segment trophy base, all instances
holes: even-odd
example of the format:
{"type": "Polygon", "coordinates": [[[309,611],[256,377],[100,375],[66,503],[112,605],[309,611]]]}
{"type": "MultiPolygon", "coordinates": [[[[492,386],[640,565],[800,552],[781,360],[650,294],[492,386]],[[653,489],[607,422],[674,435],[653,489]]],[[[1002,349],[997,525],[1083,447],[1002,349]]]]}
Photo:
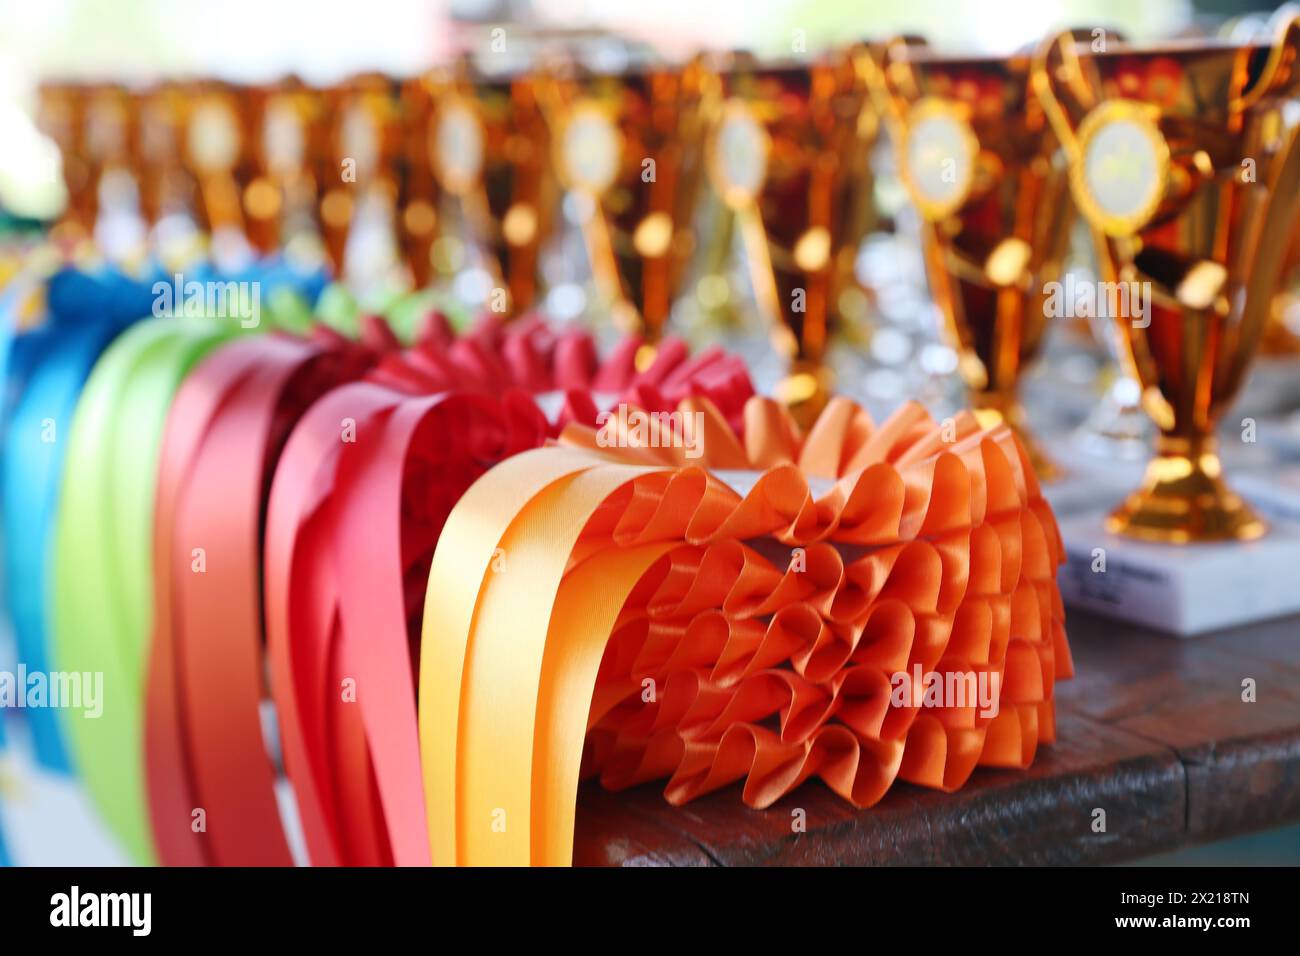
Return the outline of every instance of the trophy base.
{"type": "Polygon", "coordinates": [[[1258,540],[1189,544],[1173,546],[1121,537],[1106,530],[1101,514],[1068,517],[1060,524],[1067,560],[1057,577],[1065,605],[1185,637],[1300,612],[1300,590],[1295,587],[1295,568],[1300,562],[1300,524],[1277,521],[1268,535],[1258,540]]]}
{"type": "Polygon", "coordinates": [[[1106,531],[1132,538],[1166,544],[1225,541],[1245,541],[1262,537],[1268,526],[1241,497],[1229,489],[1221,475],[1222,468],[1211,438],[1196,442],[1162,435],[1157,456],[1148,464],[1142,488],[1130,495],[1106,520],[1106,531]]]}

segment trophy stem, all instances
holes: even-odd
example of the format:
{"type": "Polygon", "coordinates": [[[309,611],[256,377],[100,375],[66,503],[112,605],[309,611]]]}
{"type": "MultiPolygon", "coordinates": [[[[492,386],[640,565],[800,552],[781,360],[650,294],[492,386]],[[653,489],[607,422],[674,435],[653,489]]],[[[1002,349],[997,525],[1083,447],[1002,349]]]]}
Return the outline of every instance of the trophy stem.
{"type": "Polygon", "coordinates": [[[833,374],[823,363],[795,357],[791,361],[789,374],[776,387],[776,396],[787,406],[799,427],[806,430],[812,427],[829,401],[833,388],[833,374]]]}
{"type": "Polygon", "coordinates": [[[1016,434],[1025,449],[1035,473],[1040,480],[1049,482],[1061,479],[1064,470],[1045,452],[1029,430],[1024,408],[1015,392],[972,391],[970,395],[972,410],[981,427],[988,428],[1004,423],[1016,434]]]}
{"type": "Polygon", "coordinates": [[[1247,540],[1261,537],[1268,526],[1224,481],[1215,438],[1211,436],[1182,436],[1163,434],[1158,439],[1156,455],[1148,466],[1142,487],[1130,496],[1106,521],[1107,530],[1142,540],[1171,543],[1247,540]]]}

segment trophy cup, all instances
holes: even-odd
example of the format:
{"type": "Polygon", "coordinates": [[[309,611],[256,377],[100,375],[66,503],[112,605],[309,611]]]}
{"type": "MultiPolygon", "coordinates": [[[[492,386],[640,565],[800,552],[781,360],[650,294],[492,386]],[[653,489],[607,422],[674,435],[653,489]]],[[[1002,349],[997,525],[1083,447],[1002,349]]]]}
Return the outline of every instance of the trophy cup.
{"type": "Polygon", "coordinates": [[[1284,20],[1274,44],[1197,42],[1147,49],[1114,45],[1104,51],[1066,41],[1055,43],[1041,68],[1040,91],[1071,159],[1071,186],[1076,204],[1095,230],[1102,257],[1120,281],[1148,283],[1152,294],[1149,322],[1118,316],[1125,357],[1143,388],[1143,405],[1159,429],[1158,449],[1143,486],[1108,519],[1109,530],[1148,540],[1177,543],[1258,538],[1266,526],[1223,481],[1213,433],[1217,421],[1238,390],[1267,323],[1300,197],[1300,152],[1295,147],[1295,131],[1280,123],[1282,100],[1300,90],[1294,59],[1300,52],[1300,19],[1284,20]]]}
{"type": "Polygon", "coordinates": [[[831,58],[806,66],[736,66],[722,74],[725,98],[709,142],[708,171],[714,188],[735,214],[758,307],[770,322],[778,352],[788,359],[788,372],[776,393],[805,427],[815,420],[829,397],[832,375],[825,362],[836,298],[846,280],[845,257],[851,279],[852,257],[865,229],[854,190],[862,188],[860,163],[867,153],[863,130],[874,136],[875,124],[862,122],[861,113],[869,108],[852,58],[831,58]]]}
{"type": "Polygon", "coordinates": [[[174,86],[163,85],[137,93],[134,106],[138,127],[137,159],[141,210],[145,221],[152,230],[168,215],[190,208],[189,179],[180,162],[182,95],[174,86]]]}
{"type": "MultiPolygon", "coordinates": [[[[696,234],[695,249],[685,278],[679,328],[691,341],[724,342],[728,350],[741,354],[755,349],[755,333],[764,319],[744,307],[744,273],[734,254],[737,237],[735,210],[724,202],[715,188],[700,188],[696,197],[695,222],[696,234]]],[[[700,120],[704,130],[711,129],[716,120],[720,104],[720,77],[710,73],[707,77],[707,95],[701,105],[700,120]]],[[[750,364],[755,367],[770,353],[759,341],[760,352],[750,364]]],[[[743,58],[752,65],[753,55],[744,50],[730,54],[733,60],[743,58]]],[[[697,164],[697,171],[705,168],[708,155],[702,155],[697,164]]]]}
{"type": "Polygon", "coordinates": [[[881,222],[876,203],[876,178],[874,174],[873,156],[882,126],[880,116],[871,97],[869,65],[879,46],[861,42],[852,45],[837,62],[837,68],[850,71],[850,75],[839,81],[844,92],[835,99],[836,108],[851,116],[856,124],[853,136],[844,139],[847,148],[843,158],[846,169],[842,187],[842,208],[847,211],[841,220],[842,237],[836,244],[838,251],[835,261],[831,303],[832,326],[847,329],[861,324],[866,312],[867,296],[856,276],[859,251],[868,234],[880,227],[881,222]]]}
{"type": "Polygon", "coordinates": [[[84,120],[84,148],[92,171],[86,188],[94,193],[93,201],[95,212],[94,236],[98,249],[110,261],[120,262],[139,258],[143,254],[145,234],[137,184],[137,128],[130,95],[124,87],[112,84],[94,84],[89,89],[84,120]]]}
{"type": "Polygon", "coordinates": [[[327,91],[323,100],[327,118],[316,154],[320,223],[327,256],[336,278],[342,278],[347,270],[354,270],[370,281],[396,260],[393,222],[398,196],[393,160],[400,151],[400,131],[396,103],[389,79],[377,73],[355,77],[327,91]]]}
{"type": "Polygon", "coordinates": [[[211,239],[213,256],[217,260],[237,257],[247,250],[239,178],[246,156],[237,96],[232,87],[212,82],[205,82],[185,91],[184,104],[185,109],[183,151],[184,161],[197,183],[199,223],[211,239]]]}
{"type": "MultiPolygon", "coordinates": [[[[1069,158],[1073,200],[1094,231],[1105,277],[1130,293],[1112,313],[1123,342],[1123,357],[1142,388],[1142,405],[1159,429],[1157,449],[1142,486],[1105,520],[1111,547],[1123,548],[1126,568],[1156,572],[1103,584],[1078,566],[1062,575],[1062,590],[1080,602],[1185,634],[1300,609],[1296,588],[1287,586],[1300,546],[1294,530],[1282,527],[1252,547],[1216,547],[1210,542],[1239,542],[1264,536],[1266,523],[1224,482],[1214,428],[1239,389],[1268,322],[1290,236],[1300,209],[1300,154],[1296,127],[1283,123],[1283,106],[1300,91],[1300,18],[1293,13],[1278,18],[1272,42],[1189,41],[1142,48],[1107,41],[1101,30],[1090,43],[1062,36],[1044,48],[1034,64],[1034,85],[1069,158]],[[1223,589],[1238,586],[1253,600],[1222,601],[1223,589]],[[1200,547],[1163,548],[1170,543],[1200,547]]],[[[1062,527],[1072,564],[1085,564],[1100,529],[1062,527]]]]}
{"type": "Polygon", "coordinates": [[[537,299],[539,254],[551,223],[556,190],[551,174],[549,131],[537,97],[537,82],[529,76],[470,79],[467,63],[456,74],[431,77],[433,107],[426,140],[427,161],[443,194],[454,202],[462,240],[489,258],[495,289],[488,297],[488,308],[513,317],[534,305],[537,299]]]}
{"type": "Polygon", "coordinates": [[[581,228],[597,289],[621,329],[643,335],[648,344],[638,363],[648,363],[667,323],[685,268],[696,246],[693,230],[696,199],[702,176],[702,144],[710,78],[699,59],[678,70],[652,67],[619,75],[547,76],[540,91],[543,111],[550,128],[558,180],[581,202],[581,228]]]}
{"type": "Polygon", "coordinates": [[[57,244],[72,245],[89,240],[94,226],[97,207],[97,193],[92,167],[84,150],[86,101],[85,88],[65,83],[42,83],[38,95],[37,124],[42,133],[51,139],[60,150],[62,175],[67,198],[66,206],[59,220],[51,230],[51,239],[57,244]]]}
{"type": "Polygon", "coordinates": [[[1288,254],[1283,267],[1281,287],[1273,302],[1271,321],[1266,330],[1261,346],[1262,354],[1289,359],[1300,359],[1300,228],[1291,236],[1288,254]]]}
{"type": "Polygon", "coordinates": [[[890,126],[902,179],[924,222],[922,242],[931,289],[959,358],[959,366],[975,415],[985,427],[1004,421],[1018,434],[1040,479],[1054,479],[1061,473],[1028,431],[1017,387],[1022,374],[1039,353],[1048,323],[1049,289],[1061,279],[1071,231],[1067,169],[1057,156],[1057,138],[1029,88],[1030,56],[991,58],[938,56],[916,40],[899,39],[884,45],[878,61],[863,60],[876,102],[890,126]]]}
{"type": "Polygon", "coordinates": [[[318,98],[298,80],[290,79],[276,86],[252,88],[244,91],[244,134],[250,145],[252,174],[241,195],[248,239],[261,254],[272,254],[285,247],[294,248],[300,237],[315,234],[316,185],[308,163],[309,147],[318,111],[318,98]]]}
{"type": "Polygon", "coordinates": [[[432,92],[426,77],[404,79],[399,89],[400,113],[402,118],[400,152],[396,159],[399,166],[397,204],[398,218],[397,229],[403,257],[414,289],[426,289],[433,280],[433,249],[439,223],[438,204],[438,187],[428,159],[428,138],[433,105],[432,92]]]}

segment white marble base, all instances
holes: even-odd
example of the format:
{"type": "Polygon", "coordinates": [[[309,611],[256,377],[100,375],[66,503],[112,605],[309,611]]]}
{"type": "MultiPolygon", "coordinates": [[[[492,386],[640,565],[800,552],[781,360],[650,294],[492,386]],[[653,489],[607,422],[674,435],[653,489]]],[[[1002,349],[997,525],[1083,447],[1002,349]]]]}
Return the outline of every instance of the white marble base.
{"type": "MultiPolygon", "coordinates": [[[[1285,522],[1300,524],[1300,465],[1290,465],[1276,468],[1266,473],[1237,475],[1232,478],[1233,485],[1270,523],[1285,522]]],[[[1298,571],[1296,580],[1300,581],[1300,571],[1298,571]]]]}
{"type": "Polygon", "coordinates": [[[1137,541],[1107,533],[1103,527],[1105,511],[1068,517],[1060,522],[1068,560],[1057,575],[1066,606],[1081,608],[1185,637],[1300,612],[1300,524],[1273,519],[1271,532],[1258,541],[1215,544],[1165,545],[1137,541]]]}

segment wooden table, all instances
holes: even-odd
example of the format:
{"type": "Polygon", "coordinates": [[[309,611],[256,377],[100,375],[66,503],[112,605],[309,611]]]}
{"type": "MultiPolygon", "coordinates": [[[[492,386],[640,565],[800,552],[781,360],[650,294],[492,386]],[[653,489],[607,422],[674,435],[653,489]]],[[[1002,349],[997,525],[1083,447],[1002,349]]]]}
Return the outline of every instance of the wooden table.
{"type": "Polygon", "coordinates": [[[979,769],[961,792],[946,794],[900,783],[873,809],[856,811],[815,780],[764,812],[744,807],[737,784],[676,809],[664,802],[660,784],[612,794],[586,783],[580,797],[574,860],[578,865],[1057,864],[1116,862],[1300,819],[1300,617],[1280,619],[1185,641],[1081,613],[1071,613],[1067,622],[1077,677],[1058,686],[1058,743],[1040,748],[1034,766],[1024,772],[979,769]],[[806,833],[792,833],[792,810],[806,810],[806,833]],[[1244,678],[1256,681],[1256,702],[1242,702],[1244,678]],[[1106,810],[1106,832],[1093,832],[1094,808],[1106,810]]]}

